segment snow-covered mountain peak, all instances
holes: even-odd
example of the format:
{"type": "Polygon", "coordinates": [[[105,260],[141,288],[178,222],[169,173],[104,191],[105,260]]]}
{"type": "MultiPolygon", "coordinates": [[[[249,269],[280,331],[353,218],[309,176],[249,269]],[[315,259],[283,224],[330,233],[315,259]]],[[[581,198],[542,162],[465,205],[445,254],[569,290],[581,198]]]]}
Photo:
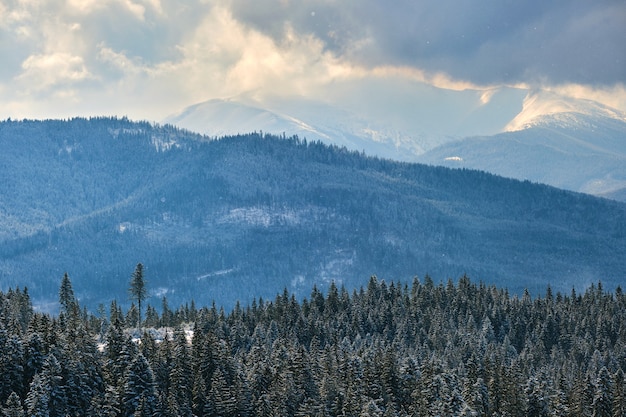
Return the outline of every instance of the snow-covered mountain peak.
{"type": "Polygon", "coordinates": [[[296,118],[284,116],[270,110],[228,99],[214,99],[190,106],[181,112],[166,119],[166,123],[182,126],[196,132],[216,137],[262,131],[279,135],[284,133],[289,136],[306,132],[308,136],[318,140],[326,136],[323,133],[316,131],[312,126],[296,118]]]}
{"type": "Polygon", "coordinates": [[[626,114],[597,102],[590,100],[576,99],[547,91],[532,91],[524,98],[522,111],[505,127],[504,131],[517,131],[527,129],[531,127],[546,125],[566,127],[574,127],[583,123],[590,117],[602,119],[614,119],[626,121],[626,114]]]}
{"type": "Polygon", "coordinates": [[[262,102],[243,96],[239,96],[229,99],[214,99],[192,105],[179,113],[166,118],[163,123],[172,124],[199,133],[214,137],[234,135],[260,131],[277,135],[294,136],[333,145],[344,146],[349,150],[363,151],[368,154],[398,160],[413,161],[416,154],[423,153],[429,141],[438,144],[442,139],[437,136],[431,138],[425,135],[418,136],[393,127],[387,123],[371,120],[348,110],[319,101],[295,98],[286,98],[273,97],[262,102]]]}

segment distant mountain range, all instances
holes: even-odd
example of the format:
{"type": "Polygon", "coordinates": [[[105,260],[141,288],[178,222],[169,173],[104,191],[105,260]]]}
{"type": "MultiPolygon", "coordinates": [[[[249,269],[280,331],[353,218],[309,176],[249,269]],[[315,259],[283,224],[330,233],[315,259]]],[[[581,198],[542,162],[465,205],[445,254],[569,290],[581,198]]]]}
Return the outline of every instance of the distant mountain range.
{"type": "Polygon", "coordinates": [[[511,131],[487,137],[474,137],[447,143],[422,154],[418,160],[425,163],[485,170],[499,175],[549,184],[557,187],[625,201],[626,187],[626,122],[619,118],[620,114],[592,102],[567,103],[556,103],[551,107],[558,110],[546,114],[540,109],[536,109],[538,99],[531,97],[527,101],[524,111],[508,126],[511,131]]]}
{"type": "Polygon", "coordinates": [[[164,122],[216,138],[231,135],[265,132],[275,135],[296,136],[309,141],[318,141],[330,145],[343,146],[351,150],[364,150],[370,155],[403,161],[413,161],[416,155],[424,151],[423,144],[416,142],[387,126],[377,125],[375,121],[367,121],[354,114],[326,104],[303,101],[289,104],[289,114],[277,109],[271,110],[263,107],[258,103],[248,103],[244,101],[215,99],[191,106],[179,114],[167,118],[164,122]],[[302,116],[293,116],[302,112],[302,116]]]}
{"type": "Polygon", "coordinates": [[[332,89],[322,93],[323,99],[296,97],[258,97],[253,94],[246,94],[227,99],[215,99],[193,105],[167,118],[163,122],[179,126],[192,131],[217,137],[261,131],[277,135],[286,134],[346,147],[351,150],[364,151],[369,155],[404,161],[414,161],[417,155],[442,144],[469,135],[483,135],[501,132],[522,109],[522,102],[525,92],[511,88],[496,89],[487,92],[470,90],[456,91],[438,88],[421,83],[372,79],[365,82],[351,83],[339,83],[332,89]]]}
{"type": "MultiPolygon", "coordinates": [[[[407,92],[381,92],[376,97],[381,103],[367,106],[350,103],[335,105],[299,99],[266,99],[258,102],[245,97],[228,100],[213,100],[192,106],[165,121],[196,132],[215,136],[261,131],[279,135],[283,133],[342,146],[374,156],[404,161],[478,169],[513,178],[549,184],[557,187],[625,201],[626,187],[626,114],[589,100],[578,100],[543,91],[526,93],[525,97],[516,89],[494,91],[486,98],[467,92],[447,92],[456,95],[447,102],[448,106],[429,110],[423,103],[426,98],[405,104],[407,92]],[[395,107],[415,108],[414,112],[394,117],[395,107]],[[402,102],[403,106],[393,106],[394,100],[402,102]],[[438,119],[437,123],[431,123],[429,119],[438,119]]],[[[411,93],[428,97],[428,93],[420,90],[411,93]]],[[[360,92],[362,101],[373,101],[360,92]]]]}
{"type": "Polygon", "coordinates": [[[626,204],[471,170],[460,170],[380,159],[313,141],[257,133],[216,140],[176,128],[120,119],[95,118],[87,119],[0,122],[0,280],[3,289],[26,286],[40,309],[54,309],[61,277],[68,271],[81,304],[93,309],[114,299],[129,304],[127,288],[137,262],[143,262],[152,305],[158,307],[165,296],[172,306],[193,299],[199,304],[215,303],[230,309],[238,299],[246,304],[255,297],[271,298],[285,287],[298,296],[308,296],[314,284],[324,290],[332,280],[350,289],[365,285],[370,275],[402,282],[429,274],[438,282],[468,274],[473,280],[502,285],[519,294],[526,288],[536,295],[551,285],[554,291],[580,290],[599,280],[609,289],[623,283],[626,260],[626,204]]]}

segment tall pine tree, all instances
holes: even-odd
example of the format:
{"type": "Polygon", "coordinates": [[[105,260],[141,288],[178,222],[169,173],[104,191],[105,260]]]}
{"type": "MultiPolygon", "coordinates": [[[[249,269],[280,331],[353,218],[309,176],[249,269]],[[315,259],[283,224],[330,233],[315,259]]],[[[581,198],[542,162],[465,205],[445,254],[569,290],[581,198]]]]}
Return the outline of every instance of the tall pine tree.
{"type": "Polygon", "coordinates": [[[147,297],[147,292],[146,283],[144,277],[143,267],[142,263],[138,263],[132,275],[129,289],[129,293],[132,299],[137,302],[138,314],[138,318],[137,327],[141,327],[141,321],[142,303],[147,297]]]}

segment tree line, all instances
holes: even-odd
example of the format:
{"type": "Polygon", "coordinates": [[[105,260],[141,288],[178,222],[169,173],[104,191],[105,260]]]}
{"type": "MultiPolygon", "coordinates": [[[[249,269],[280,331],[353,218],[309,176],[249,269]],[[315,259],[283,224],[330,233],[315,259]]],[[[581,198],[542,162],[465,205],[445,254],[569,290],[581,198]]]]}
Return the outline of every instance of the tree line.
{"type": "Polygon", "coordinates": [[[213,305],[197,308],[193,302],[171,310],[165,298],[159,311],[148,304],[144,316],[139,306],[147,295],[142,265],[138,264],[131,277],[129,293],[134,302],[126,312],[114,300],[106,313],[91,314],[80,306],[67,273],[62,279],[59,292],[60,314],[54,315],[34,311],[27,289],[11,289],[0,294],[0,398],[3,416],[429,416],[561,416],[626,417],[626,297],[620,288],[607,293],[599,282],[582,293],[554,294],[549,286],[542,297],[510,295],[507,290],[471,281],[468,277],[436,283],[428,275],[407,285],[371,278],[365,287],[350,292],[332,282],[325,294],[314,286],[309,297],[298,299],[286,290],[271,300],[256,299],[248,306],[237,305],[229,313],[213,305]]]}

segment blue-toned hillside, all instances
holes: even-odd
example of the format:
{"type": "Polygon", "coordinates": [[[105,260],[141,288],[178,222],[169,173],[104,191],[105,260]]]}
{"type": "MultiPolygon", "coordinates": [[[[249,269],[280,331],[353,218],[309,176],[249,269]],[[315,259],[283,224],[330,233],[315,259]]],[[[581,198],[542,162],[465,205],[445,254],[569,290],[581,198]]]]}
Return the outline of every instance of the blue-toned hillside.
{"type": "Polygon", "coordinates": [[[212,140],[168,126],[137,123],[124,119],[99,118],[62,121],[7,121],[0,123],[0,275],[3,288],[27,286],[33,299],[47,309],[46,302],[56,302],[62,273],[69,273],[80,301],[92,309],[115,298],[128,301],[128,282],[137,262],[143,262],[152,305],[159,306],[164,295],[172,305],[192,299],[205,305],[213,300],[229,309],[237,299],[247,303],[254,297],[272,297],[285,287],[296,294],[307,295],[314,283],[321,289],[334,281],[356,289],[373,275],[398,281],[429,274],[438,281],[463,275],[507,287],[512,291],[544,291],[548,283],[556,290],[580,289],[600,280],[609,289],[623,282],[626,265],[626,205],[545,186],[505,179],[482,172],[391,162],[304,140],[255,134],[212,140]]]}

